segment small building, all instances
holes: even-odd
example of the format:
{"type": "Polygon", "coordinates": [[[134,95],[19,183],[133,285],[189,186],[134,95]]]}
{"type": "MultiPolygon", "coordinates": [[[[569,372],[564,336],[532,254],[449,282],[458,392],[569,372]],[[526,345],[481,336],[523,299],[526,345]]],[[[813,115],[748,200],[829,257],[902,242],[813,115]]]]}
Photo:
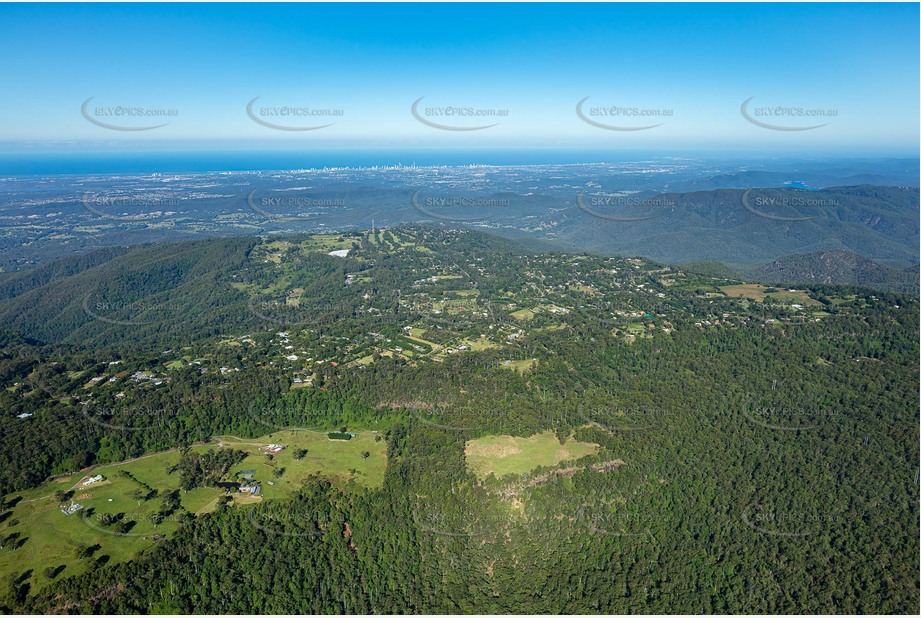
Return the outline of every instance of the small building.
{"type": "Polygon", "coordinates": [[[268,453],[274,455],[280,453],[285,447],[284,445],[276,444],[270,444],[263,448],[268,453]]]}
{"type": "Polygon", "coordinates": [[[83,488],[105,480],[105,476],[101,475],[96,475],[84,481],[82,484],[83,488]]]}
{"type": "Polygon", "coordinates": [[[239,487],[239,491],[242,493],[252,495],[259,495],[261,491],[261,487],[257,484],[254,483],[250,484],[244,484],[239,487]]]}
{"type": "Polygon", "coordinates": [[[73,503],[68,506],[61,506],[61,512],[66,515],[70,515],[84,508],[80,503],[73,503]]]}

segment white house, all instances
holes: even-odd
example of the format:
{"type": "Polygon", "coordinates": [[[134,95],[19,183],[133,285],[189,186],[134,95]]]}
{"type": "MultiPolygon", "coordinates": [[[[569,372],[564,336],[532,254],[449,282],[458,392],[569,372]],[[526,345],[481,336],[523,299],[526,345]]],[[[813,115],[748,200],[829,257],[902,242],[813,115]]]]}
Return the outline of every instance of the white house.
{"type": "Polygon", "coordinates": [[[86,487],[99,482],[100,482],[106,479],[102,474],[91,477],[82,483],[82,487],[86,487]]]}

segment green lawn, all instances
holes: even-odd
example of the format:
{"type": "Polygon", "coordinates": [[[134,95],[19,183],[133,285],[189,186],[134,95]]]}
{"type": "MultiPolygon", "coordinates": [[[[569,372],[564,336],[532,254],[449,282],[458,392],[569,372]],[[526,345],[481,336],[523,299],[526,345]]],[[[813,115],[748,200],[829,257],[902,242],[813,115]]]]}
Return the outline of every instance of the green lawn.
{"type": "Polygon", "coordinates": [[[67,565],[59,577],[78,574],[94,567],[95,560],[108,555],[110,563],[124,562],[142,549],[154,544],[153,534],[167,535],[175,530],[176,522],[168,520],[156,526],[150,517],[158,511],[162,503],[159,498],[139,502],[131,496],[140,485],[118,474],[121,469],[129,470],[140,480],[162,491],[178,488],[179,480],[176,475],[167,475],[166,468],[178,461],[179,453],[174,451],[127,463],[103,466],[94,469],[90,474],[103,474],[107,481],[84,489],[78,484],[87,473],[60,478],[29,491],[16,493],[23,498],[12,510],[12,514],[0,527],[0,537],[16,533],[27,540],[21,548],[13,550],[9,547],[0,548],[0,576],[32,570],[32,589],[38,589],[50,582],[42,573],[48,567],[67,565]],[[128,536],[117,536],[93,528],[102,528],[100,521],[103,516],[126,512],[135,523],[128,536]],[[68,515],[62,513],[53,495],[59,489],[67,490],[74,487],[74,501],[95,512],[87,517],[87,510],[68,515]],[[73,553],[79,545],[90,546],[97,544],[101,546],[90,559],[77,559],[73,553]]]}
{"type": "Polygon", "coordinates": [[[801,304],[805,306],[818,306],[822,304],[808,296],[805,292],[800,290],[792,291],[780,287],[772,288],[778,290],[775,292],[767,292],[771,287],[758,284],[740,284],[740,285],[721,286],[722,292],[728,296],[740,298],[748,298],[759,301],[764,301],[767,297],[783,302],[788,302],[801,304]]]}
{"type": "Polygon", "coordinates": [[[453,294],[459,297],[466,298],[471,297],[475,297],[479,295],[479,291],[475,289],[466,289],[462,290],[450,290],[446,292],[452,294],[453,294]]]}
{"type": "Polygon", "coordinates": [[[498,348],[501,346],[486,338],[477,338],[475,339],[465,339],[458,345],[467,345],[471,351],[476,352],[482,351],[490,349],[498,348]]]}
{"type": "Polygon", "coordinates": [[[537,363],[537,359],[525,359],[523,360],[505,360],[501,362],[501,367],[511,370],[516,371],[520,374],[524,374],[528,371],[537,363]]]}
{"type": "MultiPolygon", "coordinates": [[[[168,451],[129,461],[99,466],[82,473],[49,481],[40,487],[6,496],[22,498],[0,525],[0,540],[18,533],[19,537],[0,548],[0,577],[32,570],[30,582],[34,591],[45,586],[50,582],[43,574],[46,568],[66,565],[58,578],[74,575],[96,567],[95,560],[107,555],[109,564],[126,561],[143,549],[156,543],[154,535],[170,536],[178,524],[172,519],[156,525],[152,517],[163,505],[159,496],[146,501],[136,499],[133,494],[141,485],[117,473],[127,469],[136,479],[161,492],[179,488],[179,476],[167,470],[179,461],[179,451],[168,451]],[[68,516],[62,513],[53,493],[72,488],[76,502],[85,509],[68,516]],[[105,515],[120,514],[135,524],[126,535],[116,535],[102,525],[105,515]],[[99,544],[93,558],[76,559],[74,551],[79,545],[91,546],[99,544]],[[97,474],[106,476],[104,482],[85,488],[78,486],[82,478],[97,474]],[[12,547],[20,539],[27,539],[17,550],[12,547]]],[[[283,431],[253,439],[222,436],[212,444],[192,447],[198,451],[227,447],[243,450],[249,454],[245,460],[233,468],[231,476],[242,470],[254,470],[253,477],[262,486],[262,497],[239,496],[242,503],[263,500],[284,499],[295,493],[314,473],[340,485],[381,486],[386,465],[386,442],[370,432],[352,429],[357,435],[349,441],[330,441],[324,433],[308,431],[283,431]],[[283,444],[286,448],[269,459],[261,447],[271,443],[283,444]],[[308,449],[301,461],[293,458],[296,449],[308,449]],[[275,474],[281,468],[285,469],[281,477],[275,474]]],[[[202,487],[180,494],[182,509],[198,515],[215,509],[225,490],[213,487],[202,487]]]]}
{"type": "Polygon", "coordinates": [[[500,477],[512,474],[521,474],[542,466],[554,466],[564,461],[572,461],[595,453],[600,446],[597,444],[577,441],[571,437],[561,446],[554,432],[547,431],[527,438],[508,436],[487,436],[469,441],[465,445],[466,463],[479,478],[485,478],[491,474],[500,477]]]}
{"type": "Polygon", "coordinates": [[[310,475],[315,474],[343,484],[350,483],[370,487],[382,486],[386,459],[386,443],[381,434],[349,429],[358,435],[347,441],[329,440],[326,433],[309,431],[282,431],[252,440],[223,436],[219,438],[225,446],[251,453],[248,457],[234,468],[233,472],[255,468],[254,479],[260,482],[266,499],[283,498],[295,493],[310,475]],[[285,449],[269,460],[258,446],[273,443],[285,445],[285,449]],[[308,449],[308,454],[301,460],[294,459],[294,451],[302,448],[308,449]],[[286,468],[281,478],[274,475],[279,468],[286,468]],[[361,457],[364,452],[370,453],[367,458],[361,457]],[[381,441],[374,440],[380,434],[381,441]],[[268,485],[268,481],[272,481],[274,485],[268,485]]]}
{"type": "Polygon", "coordinates": [[[522,321],[532,320],[535,315],[533,311],[525,308],[526,309],[521,309],[511,313],[510,315],[517,320],[522,321]]]}
{"type": "Polygon", "coordinates": [[[426,346],[432,350],[430,351],[436,352],[440,351],[444,347],[438,344],[421,338],[417,336],[404,336],[404,338],[410,341],[422,346],[426,346]]]}
{"type": "Polygon", "coordinates": [[[339,234],[315,234],[300,243],[301,250],[310,252],[317,251],[327,252],[332,250],[351,249],[353,242],[358,242],[359,238],[350,236],[343,236],[339,234]]]}

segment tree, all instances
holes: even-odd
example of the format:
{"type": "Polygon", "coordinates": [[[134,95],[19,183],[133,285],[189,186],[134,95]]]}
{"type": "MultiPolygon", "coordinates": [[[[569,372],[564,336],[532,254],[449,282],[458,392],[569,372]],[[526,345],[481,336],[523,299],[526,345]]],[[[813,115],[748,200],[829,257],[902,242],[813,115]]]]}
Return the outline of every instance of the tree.
{"type": "Polygon", "coordinates": [[[60,565],[56,566],[50,566],[43,570],[43,575],[46,579],[51,580],[55,578],[58,574],[66,568],[66,565],[60,565]]]}
{"type": "Polygon", "coordinates": [[[95,545],[78,544],[74,549],[74,556],[79,559],[83,559],[88,558],[92,556],[96,550],[100,548],[99,544],[95,545]]]}

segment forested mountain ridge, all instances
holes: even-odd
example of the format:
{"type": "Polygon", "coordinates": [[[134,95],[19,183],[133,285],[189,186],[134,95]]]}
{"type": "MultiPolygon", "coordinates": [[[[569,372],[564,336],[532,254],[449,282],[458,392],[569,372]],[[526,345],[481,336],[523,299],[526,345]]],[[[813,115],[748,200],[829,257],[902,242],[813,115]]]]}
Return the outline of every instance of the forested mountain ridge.
{"type": "MultiPolygon", "coordinates": [[[[895,285],[886,269],[915,271],[919,263],[919,205],[916,161],[891,162],[893,174],[859,174],[861,165],[828,173],[813,162],[769,171],[760,165],[732,172],[697,161],[655,163],[414,168],[297,170],[284,172],[202,173],[166,178],[155,175],[132,175],[121,180],[130,188],[112,186],[109,178],[94,176],[48,178],[37,199],[25,179],[9,179],[0,199],[13,208],[0,243],[0,297],[6,293],[4,270],[20,271],[32,265],[105,247],[123,251],[125,246],[209,238],[263,235],[269,237],[351,230],[377,225],[391,228],[429,223],[468,227],[550,250],[642,257],[671,264],[717,260],[750,278],[775,261],[821,252],[847,251],[886,268],[864,269],[858,278],[871,289],[911,291],[911,286],[895,285]],[[87,203],[87,195],[95,195],[99,202],[87,203]]],[[[830,283],[850,284],[856,276],[850,269],[815,269],[801,274],[828,278],[830,283]]],[[[42,272],[34,269],[29,278],[38,278],[42,272]]]]}
{"type": "MultiPolygon", "coordinates": [[[[884,187],[869,185],[824,188],[816,190],[781,188],[720,189],[689,192],[647,192],[618,197],[607,187],[612,181],[600,178],[598,186],[587,187],[581,198],[581,209],[544,235],[574,248],[626,255],[642,256],[672,264],[704,260],[718,261],[744,273],[784,256],[829,251],[846,250],[896,269],[918,265],[919,223],[918,189],[913,187],[884,187]]],[[[850,279],[833,281],[845,285],[850,279]]]]}
{"type": "Polygon", "coordinates": [[[752,271],[751,276],[760,281],[780,283],[811,283],[828,284],[833,283],[854,285],[914,294],[917,295],[919,290],[919,273],[917,267],[903,270],[893,269],[862,257],[851,252],[842,250],[783,257],[759,269],[752,271]]]}
{"type": "Polygon", "coordinates": [[[66,258],[41,269],[44,276],[34,277],[29,272],[17,274],[0,287],[10,297],[3,304],[4,324],[11,329],[32,333],[44,341],[107,344],[110,336],[120,340],[129,338],[142,345],[155,341],[165,322],[172,322],[172,333],[184,330],[196,338],[204,337],[215,328],[209,324],[225,324],[233,318],[222,312],[223,298],[215,298],[214,294],[227,295],[220,282],[226,274],[241,266],[254,242],[250,239],[221,239],[188,243],[140,246],[127,251],[102,250],[77,258],[66,258]],[[71,268],[58,266],[59,262],[80,262],[80,268],[71,268]]]}
{"type": "MultiPolygon", "coordinates": [[[[0,534],[6,610],[39,612],[460,613],[904,612],[917,611],[918,298],[821,284],[799,291],[761,286],[635,259],[529,252],[510,242],[466,231],[411,228],[341,235],[215,241],[133,249],[104,263],[20,287],[0,307],[5,342],[0,363],[3,440],[24,446],[4,452],[0,479],[7,494],[0,534]],[[284,427],[342,428],[379,430],[388,444],[383,486],[372,489],[317,476],[291,499],[228,505],[197,514],[181,491],[178,528],[132,557],[46,575],[29,571],[30,541],[21,531],[18,497],[50,475],[199,442],[224,434],[253,438],[284,427]],[[587,455],[484,476],[471,466],[472,446],[507,436],[526,438],[548,431],[563,445],[592,445],[587,455]],[[138,424],[138,409],[160,411],[138,424]]],[[[117,556],[115,540],[100,534],[98,553],[117,556]]],[[[500,463],[515,454],[490,447],[500,463]]]]}

